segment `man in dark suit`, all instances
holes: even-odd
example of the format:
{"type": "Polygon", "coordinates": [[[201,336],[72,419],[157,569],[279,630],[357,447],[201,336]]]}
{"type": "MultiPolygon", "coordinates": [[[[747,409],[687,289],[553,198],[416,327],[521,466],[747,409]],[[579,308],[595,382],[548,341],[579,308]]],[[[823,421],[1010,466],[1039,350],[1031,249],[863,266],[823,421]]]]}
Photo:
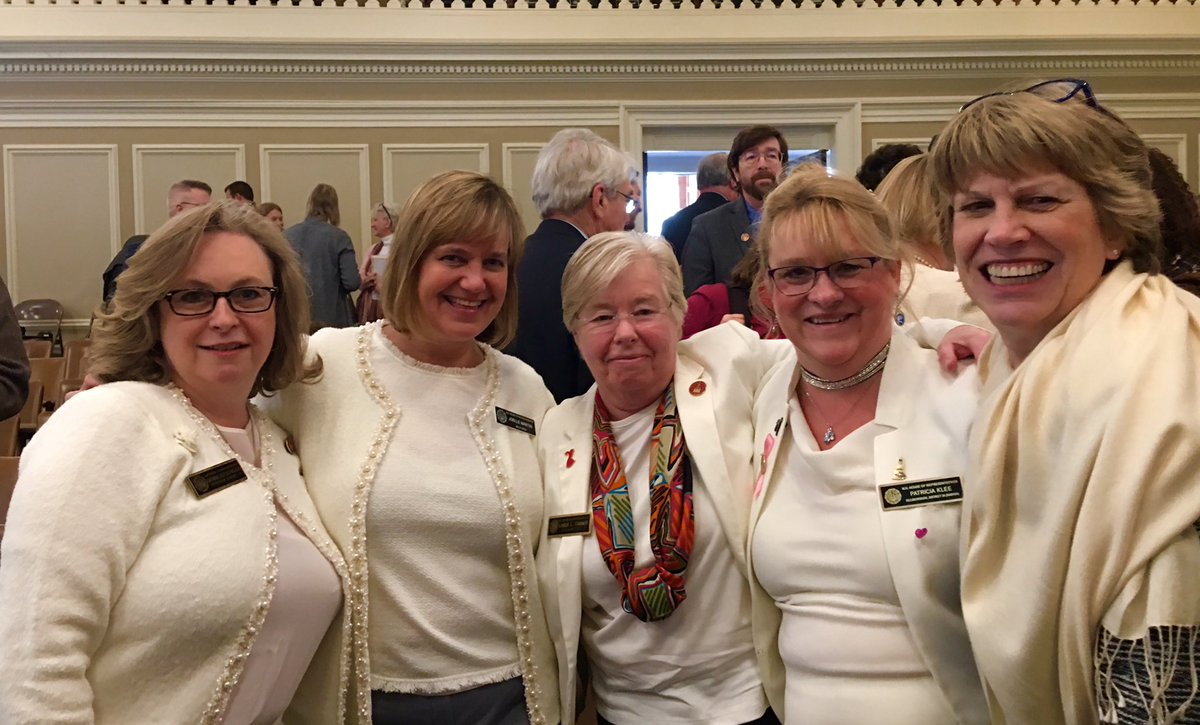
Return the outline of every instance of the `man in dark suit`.
{"type": "MultiPolygon", "coordinates": [[[[211,187],[205,182],[187,179],[174,183],[170,188],[168,198],[168,218],[195,207],[209,203],[211,196],[211,187]]],[[[137,252],[149,235],[135,235],[127,240],[122,248],[112,260],[102,275],[103,285],[103,300],[106,304],[115,292],[117,278],[125,271],[129,259],[137,252]]]]}
{"type": "Polygon", "coordinates": [[[763,200],[776,187],[788,158],[787,142],[775,127],[759,125],[742,129],[734,139],[727,161],[730,173],[740,192],[739,198],[695,218],[683,252],[682,265],[685,294],[690,295],[700,286],[726,281],[735,265],[749,249],[752,242],[752,228],[761,218],[763,200]]]}
{"type": "Polygon", "coordinates": [[[677,259],[682,259],[683,249],[689,235],[694,219],[698,216],[733,200],[737,197],[727,166],[727,153],[719,152],[704,157],[699,164],[697,172],[697,183],[699,195],[695,201],[667,219],[662,228],[662,235],[673,245],[677,259]]]}
{"type": "Polygon", "coordinates": [[[518,328],[516,338],[507,351],[526,362],[539,373],[557,402],[585,393],[593,381],[562,318],[561,276],[569,259],[588,237],[603,231],[623,231],[629,216],[640,204],[634,165],[629,157],[608,141],[587,129],[566,129],[557,133],[538,155],[532,178],[533,200],[544,220],[525,241],[525,251],[518,270],[518,328]]]}

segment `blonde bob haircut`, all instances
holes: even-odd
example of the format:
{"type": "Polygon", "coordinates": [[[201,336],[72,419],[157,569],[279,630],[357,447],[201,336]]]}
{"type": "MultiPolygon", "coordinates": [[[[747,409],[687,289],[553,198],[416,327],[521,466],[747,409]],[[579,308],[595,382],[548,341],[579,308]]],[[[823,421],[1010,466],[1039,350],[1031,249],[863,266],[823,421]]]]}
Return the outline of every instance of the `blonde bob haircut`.
{"type": "Polygon", "coordinates": [[[296,254],[277,228],[256,210],[233,201],[220,201],[197,207],[170,219],[147,239],[120,276],[115,293],[107,308],[97,310],[88,371],[104,382],[135,381],[164,384],[171,380],[170,364],[161,345],[162,315],[173,314],[162,301],[189,267],[196,249],[209,235],[220,232],[243,235],[257,243],[271,263],[273,284],[279,290],[271,311],[262,314],[275,314],[276,324],[272,348],[255,381],[251,395],[270,394],[296,382],[312,382],[320,377],[322,366],[319,356],[306,364],[306,335],[310,326],[308,289],[296,254]]]}
{"type": "Polygon", "coordinates": [[[524,249],[524,226],[515,202],[505,189],[487,176],[470,171],[449,171],[434,176],[414,190],[395,220],[395,242],[385,270],[383,290],[380,296],[384,317],[398,332],[424,331],[427,321],[423,319],[418,295],[420,268],[433,249],[446,244],[507,241],[507,292],[496,319],[478,336],[481,341],[499,348],[507,344],[515,337],[517,318],[517,266],[524,249]]]}
{"type": "Polygon", "coordinates": [[[851,251],[844,242],[847,234],[872,255],[896,264],[907,261],[908,256],[894,236],[888,213],[871,192],[853,179],[830,174],[820,165],[808,164],[798,168],[766,198],[757,238],[764,269],[779,261],[770,259],[772,244],[781,235],[800,236],[808,240],[817,252],[833,259],[844,258],[862,253],[851,251]]]}
{"type": "Polygon", "coordinates": [[[922,249],[939,249],[943,248],[937,213],[937,203],[929,174],[929,154],[921,153],[902,160],[886,175],[875,191],[876,198],[888,212],[893,226],[893,234],[912,254],[920,254],[922,249]]]}
{"type": "MultiPolygon", "coordinates": [[[[1152,177],[1145,145],[1132,130],[1120,122],[1081,103],[1057,103],[1029,92],[983,98],[957,114],[940,135],[931,153],[931,174],[938,198],[940,235],[947,246],[952,242],[953,196],[966,188],[980,174],[989,174],[1013,180],[1048,171],[1061,173],[1084,187],[1095,210],[1101,232],[1139,272],[1157,272],[1161,235],[1159,229],[1160,209],[1152,188],[1152,177]]],[[[1110,262],[1105,271],[1116,265],[1110,262]]]]}
{"type": "Polygon", "coordinates": [[[619,232],[603,232],[592,236],[573,254],[565,269],[562,279],[563,320],[567,329],[575,333],[583,310],[631,265],[636,261],[647,258],[653,261],[661,278],[664,296],[668,303],[668,313],[676,325],[681,328],[687,305],[683,289],[682,273],[672,248],[666,240],[658,236],[623,231],[619,232]]]}

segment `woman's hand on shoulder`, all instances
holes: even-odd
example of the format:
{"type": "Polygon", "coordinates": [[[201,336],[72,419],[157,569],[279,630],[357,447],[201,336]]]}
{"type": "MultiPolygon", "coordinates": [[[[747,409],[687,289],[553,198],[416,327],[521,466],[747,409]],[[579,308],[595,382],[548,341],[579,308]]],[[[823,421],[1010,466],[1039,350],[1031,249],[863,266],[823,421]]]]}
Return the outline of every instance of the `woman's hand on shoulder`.
{"type": "Polygon", "coordinates": [[[992,336],[990,332],[974,326],[965,324],[956,327],[947,332],[937,347],[938,360],[941,367],[945,372],[952,374],[957,373],[960,360],[978,359],[992,336]]]}

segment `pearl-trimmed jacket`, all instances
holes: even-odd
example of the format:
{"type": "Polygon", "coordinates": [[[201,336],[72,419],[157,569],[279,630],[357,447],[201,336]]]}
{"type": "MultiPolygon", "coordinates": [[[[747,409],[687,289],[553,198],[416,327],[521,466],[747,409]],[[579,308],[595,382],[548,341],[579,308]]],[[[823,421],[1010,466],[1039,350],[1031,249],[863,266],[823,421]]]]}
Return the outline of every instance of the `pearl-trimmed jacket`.
{"type": "MultiPolygon", "coordinates": [[[[5,724],[59,722],[118,723],[220,723],[268,610],[275,584],[277,516],[282,508],[346,581],[346,569],[338,551],[324,531],[299,474],[299,461],[285,451],[284,433],[259,412],[253,411],[262,440],[262,469],[238,458],[247,479],[199,499],[185,483],[190,474],[237,457],[211,425],[174,390],[149,383],[123,382],[104,385],[76,396],[54,414],[25,450],[3,542],[0,591],[0,718],[5,724]]],[[[297,693],[324,691],[319,711],[311,711],[301,722],[340,723],[338,690],[323,687],[308,672],[297,693]]],[[[348,653],[335,644],[350,624],[346,607],[320,644],[334,672],[348,667],[348,653]]]]}
{"type": "MultiPolygon", "coordinates": [[[[393,431],[400,415],[437,416],[437,410],[411,410],[401,401],[392,399],[371,365],[371,345],[383,322],[355,328],[324,328],[310,339],[309,352],[320,355],[325,366],[321,381],[312,385],[293,385],[267,404],[272,416],[295,436],[309,491],[327,528],[348,562],[353,616],[352,646],[355,670],[345,687],[362,723],[370,723],[370,661],[368,649],[369,601],[366,516],[368,499],[380,464],[393,440],[393,431]]],[[[537,373],[519,360],[485,347],[488,375],[487,392],[471,414],[470,423],[475,444],[486,461],[506,513],[509,570],[514,608],[514,624],[529,716],[533,725],[558,723],[559,710],[554,651],[548,632],[533,565],[543,511],[521,511],[510,487],[537,486],[537,500],[543,498],[534,437],[497,422],[497,407],[532,418],[539,430],[545,413],[554,403],[537,373]]]]}

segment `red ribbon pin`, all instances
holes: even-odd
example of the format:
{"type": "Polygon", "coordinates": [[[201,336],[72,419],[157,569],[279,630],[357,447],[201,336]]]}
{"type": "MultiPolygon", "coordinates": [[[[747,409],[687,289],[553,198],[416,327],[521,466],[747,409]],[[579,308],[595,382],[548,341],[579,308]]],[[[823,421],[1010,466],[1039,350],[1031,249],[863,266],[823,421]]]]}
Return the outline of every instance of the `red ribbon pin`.
{"type": "Polygon", "coordinates": [[[575,462],[574,459],[574,449],[570,449],[565,453],[566,457],[566,467],[569,468],[573,466],[575,462]]]}

